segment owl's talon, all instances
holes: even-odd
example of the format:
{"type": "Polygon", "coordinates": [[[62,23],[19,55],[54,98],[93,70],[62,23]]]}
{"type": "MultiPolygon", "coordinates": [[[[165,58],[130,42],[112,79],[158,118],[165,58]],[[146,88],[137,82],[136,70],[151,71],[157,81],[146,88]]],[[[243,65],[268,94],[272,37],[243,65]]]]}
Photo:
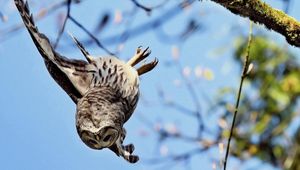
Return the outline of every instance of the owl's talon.
{"type": "Polygon", "coordinates": [[[142,50],[139,46],[136,51],[136,54],[126,63],[129,65],[133,67],[134,66],[143,60],[150,55],[151,51],[150,51],[148,46],[145,50],[142,50]]]}
{"type": "Polygon", "coordinates": [[[131,154],[132,154],[135,149],[134,145],[133,144],[130,144],[123,146],[123,149],[131,154]]]}
{"type": "Polygon", "coordinates": [[[155,57],[154,61],[151,62],[143,65],[137,69],[138,75],[141,75],[146,73],[152,70],[158,63],[158,59],[156,58],[155,57]]]}
{"type": "Polygon", "coordinates": [[[139,54],[141,52],[142,48],[142,46],[139,46],[136,50],[136,51],[135,55],[139,54]]]}
{"type": "Polygon", "coordinates": [[[129,155],[125,158],[128,162],[133,163],[135,163],[139,161],[139,156],[135,155],[129,155]]]}

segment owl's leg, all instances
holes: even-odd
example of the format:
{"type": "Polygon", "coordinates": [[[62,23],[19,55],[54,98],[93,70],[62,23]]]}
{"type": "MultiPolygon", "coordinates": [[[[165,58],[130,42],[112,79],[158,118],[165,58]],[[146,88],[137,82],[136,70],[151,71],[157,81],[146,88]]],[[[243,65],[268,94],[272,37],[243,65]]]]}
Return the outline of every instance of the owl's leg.
{"type": "Polygon", "coordinates": [[[119,137],[115,143],[115,144],[110,147],[110,149],[114,152],[119,156],[121,156],[126,160],[131,163],[136,163],[139,159],[139,157],[135,155],[132,155],[132,153],[134,150],[134,145],[132,144],[127,145],[123,146],[123,141],[126,135],[126,130],[123,128],[122,134],[119,137]]]}

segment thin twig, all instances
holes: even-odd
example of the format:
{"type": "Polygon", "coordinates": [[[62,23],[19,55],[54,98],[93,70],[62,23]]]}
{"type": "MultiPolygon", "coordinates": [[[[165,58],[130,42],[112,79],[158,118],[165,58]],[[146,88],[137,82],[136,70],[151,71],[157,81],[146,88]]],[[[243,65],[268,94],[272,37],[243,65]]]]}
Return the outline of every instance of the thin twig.
{"type": "Polygon", "coordinates": [[[237,96],[237,100],[236,102],[234,114],[232,124],[231,123],[230,135],[228,139],[228,143],[227,145],[225,157],[224,162],[224,170],[226,170],[227,160],[229,155],[230,145],[230,144],[233,134],[234,127],[238,110],[241,94],[243,83],[245,78],[246,78],[248,72],[248,68],[250,61],[249,63],[250,53],[250,48],[252,40],[252,21],[250,21],[250,28],[248,41],[246,55],[242,73],[239,87],[237,96]]]}
{"type": "Polygon", "coordinates": [[[291,4],[293,3],[292,0],[283,0],[285,4],[284,11],[284,12],[288,14],[290,9],[290,6],[293,6],[291,4]]]}
{"type": "Polygon", "coordinates": [[[198,121],[198,137],[201,138],[202,131],[203,131],[205,127],[203,119],[201,113],[201,108],[200,101],[197,95],[196,91],[192,85],[191,81],[185,76],[181,72],[183,69],[182,65],[178,62],[176,62],[176,66],[177,66],[184,81],[188,91],[191,97],[193,102],[194,102],[196,109],[196,117],[198,121]]]}
{"type": "Polygon", "coordinates": [[[136,6],[146,11],[146,12],[150,12],[153,10],[150,8],[145,6],[140,4],[140,3],[135,0],[131,0],[136,6]]]}
{"type": "Polygon", "coordinates": [[[208,150],[209,148],[210,147],[205,147],[201,148],[197,147],[199,148],[195,148],[185,152],[178,154],[171,154],[163,158],[159,157],[147,159],[145,159],[144,163],[155,164],[162,163],[168,160],[179,161],[185,160],[190,158],[194,155],[201,153],[208,150]]]}
{"type": "Polygon", "coordinates": [[[63,25],[58,35],[54,45],[54,49],[56,49],[57,46],[65,29],[66,24],[70,15],[71,5],[71,0],[67,0],[67,13],[63,23],[63,25]]]}
{"type": "Polygon", "coordinates": [[[69,19],[76,25],[79,27],[85,32],[95,41],[97,45],[110,55],[116,55],[110,51],[105,47],[104,47],[100,41],[90,32],[81,24],[74,18],[70,15],[69,14],[69,19]]]}
{"type": "Polygon", "coordinates": [[[155,6],[147,7],[143,5],[138,2],[136,1],[138,0],[131,0],[134,4],[136,7],[140,8],[149,13],[153,10],[156,9],[157,9],[165,5],[169,0],[165,0],[161,3],[155,6]]]}
{"type": "Polygon", "coordinates": [[[158,95],[161,100],[160,104],[161,103],[164,105],[162,106],[168,107],[174,109],[183,114],[190,116],[197,117],[197,111],[192,110],[189,108],[183,105],[179,102],[175,101],[171,100],[173,101],[168,101],[168,100],[163,89],[160,89],[159,87],[158,91],[158,95]]]}
{"type": "MultiPolygon", "coordinates": [[[[124,42],[124,40],[128,40],[146,33],[147,32],[151,30],[153,30],[161,26],[168,21],[180,14],[186,6],[186,4],[192,5],[197,0],[187,0],[178,4],[177,4],[170,9],[164,12],[159,16],[154,19],[149,21],[150,22],[143,23],[125,31],[121,33],[112,35],[102,39],[102,43],[103,42],[107,45],[112,45],[124,42]]],[[[86,46],[90,45],[93,43],[94,39],[87,39],[81,42],[86,46]]],[[[72,45],[74,44],[67,44],[67,45],[62,47],[62,48],[66,48],[71,46],[70,45],[74,46],[72,45]]]]}

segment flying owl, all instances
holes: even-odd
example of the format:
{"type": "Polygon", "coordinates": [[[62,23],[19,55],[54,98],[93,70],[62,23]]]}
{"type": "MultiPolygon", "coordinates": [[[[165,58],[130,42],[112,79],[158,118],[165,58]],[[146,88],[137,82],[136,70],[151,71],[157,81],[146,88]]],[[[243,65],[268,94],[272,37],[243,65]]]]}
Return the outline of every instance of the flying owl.
{"type": "Polygon", "coordinates": [[[134,163],[138,161],[139,157],[133,154],[134,148],[134,144],[123,145],[123,141],[126,135],[126,131],[123,127],[124,124],[131,116],[136,107],[139,97],[139,76],[152,70],[158,63],[157,59],[151,62],[147,63],[136,69],[133,67],[149,56],[150,51],[147,47],[145,50],[138,48],[135,54],[127,63],[113,56],[95,58],[88,53],[80,42],[76,38],[72,36],[74,41],[85,57],[87,61],[71,59],[66,58],[54,50],[50,43],[49,39],[43,34],[39,32],[29,11],[28,3],[21,0],[14,0],[16,6],[29,33],[33,41],[42,57],[49,72],[53,78],[66,92],[77,105],[76,112],[76,129],[81,139],[88,147],[99,150],[104,148],[108,148],[113,151],[116,155],[121,156],[130,163],[134,163]]]}

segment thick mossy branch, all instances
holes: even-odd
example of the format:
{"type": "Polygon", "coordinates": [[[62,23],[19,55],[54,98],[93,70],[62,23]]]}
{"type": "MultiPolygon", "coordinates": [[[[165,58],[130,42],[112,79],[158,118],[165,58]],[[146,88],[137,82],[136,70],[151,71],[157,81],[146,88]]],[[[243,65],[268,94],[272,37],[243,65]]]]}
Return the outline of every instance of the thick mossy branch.
{"type": "Polygon", "coordinates": [[[286,14],[282,11],[275,9],[260,0],[211,0],[223,6],[235,14],[245,17],[250,18],[253,22],[265,25],[266,27],[279,33],[284,35],[289,44],[300,47],[300,24],[298,21],[286,14]]]}

